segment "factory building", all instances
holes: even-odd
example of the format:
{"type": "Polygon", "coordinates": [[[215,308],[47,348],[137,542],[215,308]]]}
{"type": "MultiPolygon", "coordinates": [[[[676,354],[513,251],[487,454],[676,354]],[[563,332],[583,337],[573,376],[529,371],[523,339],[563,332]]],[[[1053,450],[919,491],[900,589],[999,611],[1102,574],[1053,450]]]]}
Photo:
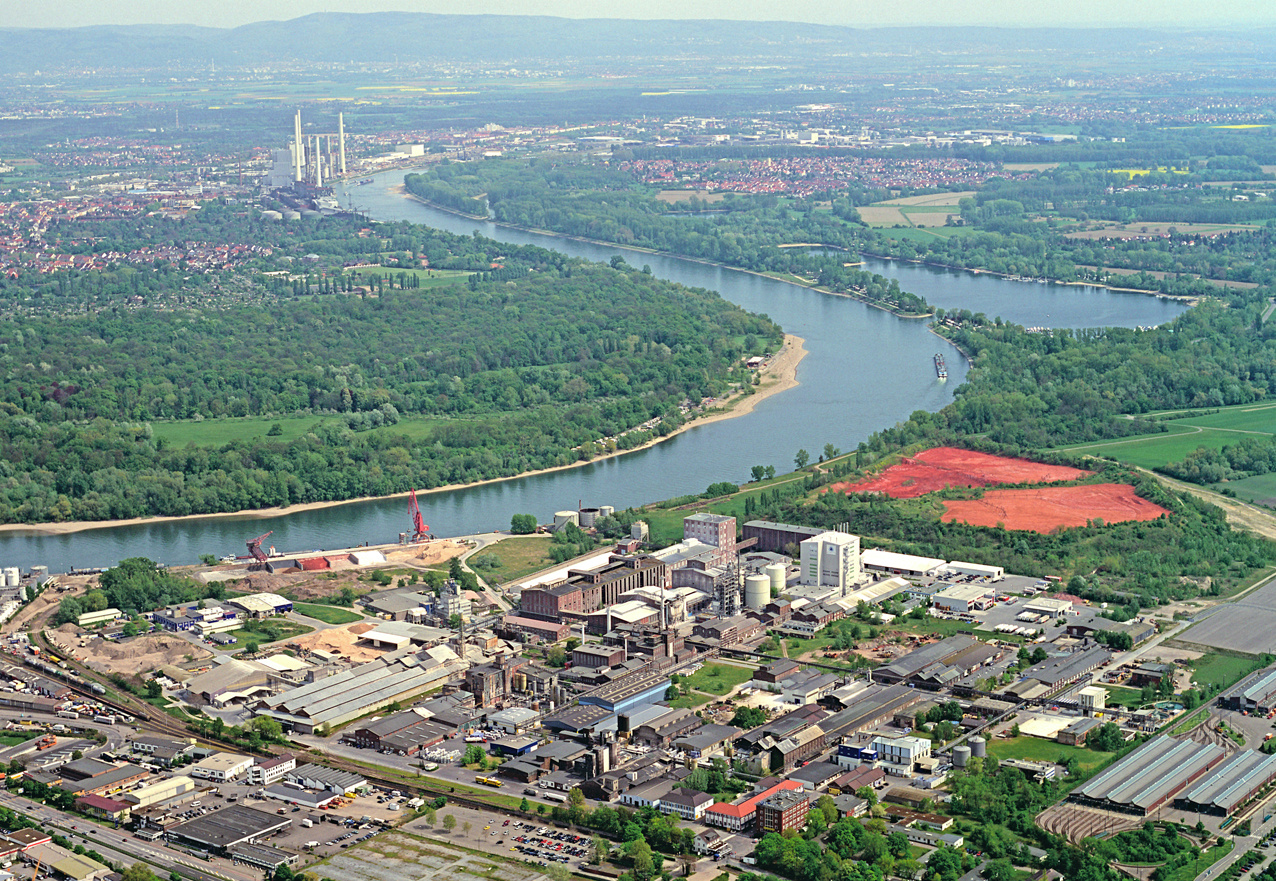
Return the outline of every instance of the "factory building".
{"type": "Polygon", "coordinates": [[[1226,709],[1265,715],[1276,709],[1276,667],[1268,667],[1243,679],[1219,696],[1219,705],[1226,709]]]}
{"type": "Polygon", "coordinates": [[[684,517],[684,541],[693,539],[704,543],[715,548],[712,565],[719,567],[724,567],[730,564],[736,552],[736,538],[737,522],[735,517],[724,515],[701,513],[684,517]]]}
{"type": "Polygon", "coordinates": [[[752,520],[745,523],[742,529],[743,541],[755,540],[753,550],[774,553],[784,553],[787,546],[800,546],[801,542],[821,534],[825,531],[818,528],[793,525],[760,520],[752,520]]]}
{"type": "Polygon", "coordinates": [[[861,559],[862,568],[869,572],[908,577],[925,577],[937,575],[945,564],[945,560],[890,552],[878,549],[871,549],[863,552],[861,559]]]}
{"type": "Polygon", "coordinates": [[[934,608],[957,614],[965,614],[970,612],[987,610],[994,602],[994,591],[987,586],[976,584],[961,584],[948,587],[935,594],[932,601],[934,608]]]}
{"type": "Polygon", "coordinates": [[[823,586],[835,588],[834,596],[839,597],[845,595],[851,586],[857,583],[861,577],[859,536],[838,532],[828,531],[803,541],[800,545],[800,584],[807,586],[823,586]]]}

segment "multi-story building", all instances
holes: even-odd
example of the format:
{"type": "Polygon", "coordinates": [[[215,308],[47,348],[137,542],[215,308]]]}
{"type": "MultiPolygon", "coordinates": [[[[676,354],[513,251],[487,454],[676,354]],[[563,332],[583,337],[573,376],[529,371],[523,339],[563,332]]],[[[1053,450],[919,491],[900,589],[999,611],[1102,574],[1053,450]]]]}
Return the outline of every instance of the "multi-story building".
{"type": "Polygon", "coordinates": [[[254,785],[263,786],[272,784],[285,777],[288,773],[296,768],[296,757],[290,754],[283,754],[273,757],[251,767],[248,771],[248,783],[254,785]]]}
{"type": "Polygon", "coordinates": [[[860,580],[860,540],[857,535],[828,531],[800,542],[800,557],[801,561],[800,584],[808,586],[825,586],[835,588],[837,595],[844,595],[849,587],[860,580]]]}
{"type": "Polygon", "coordinates": [[[595,570],[569,570],[567,579],[556,585],[522,591],[521,614],[525,617],[549,621],[577,620],[592,612],[616,603],[621,594],[643,587],[659,587],[667,583],[668,568],[662,561],[650,556],[613,555],[607,564],[595,570]]]}
{"type": "Polygon", "coordinates": [[[705,513],[699,513],[684,518],[684,541],[694,539],[716,548],[712,565],[725,566],[730,563],[736,552],[736,517],[705,513]]]}
{"type": "Polygon", "coordinates": [[[790,829],[799,829],[804,826],[809,808],[809,797],[802,791],[780,791],[762,801],[757,805],[756,816],[756,831],[759,836],[772,832],[783,833],[790,829]]]}
{"type": "Polygon", "coordinates": [[[917,761],[931,755],[931,741],[921,738],[904,736],[895,738],[877,737],[872,742],[872,748],[877,754],[878,763],[885,766],[889,772],[898,776],[911,777],[917,761]]]}

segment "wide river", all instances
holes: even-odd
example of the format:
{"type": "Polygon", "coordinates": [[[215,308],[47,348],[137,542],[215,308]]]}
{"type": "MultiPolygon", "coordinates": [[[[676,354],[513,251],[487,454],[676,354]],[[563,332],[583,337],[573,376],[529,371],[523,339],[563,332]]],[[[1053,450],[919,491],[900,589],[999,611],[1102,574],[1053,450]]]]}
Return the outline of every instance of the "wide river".
{"type": "MultiPolygon", "coordinates": [[[[394,192],[403,172],[376,175],[374,183],[349,188],[355,206],[378,220],[407,220],[465,234],[475,231],[502,241],[539,245],[589,260],[604,261],[619,253],[633,266],[649,265],[657,277],[714,290],[747,310],[765,313],[805,341],[808,353],[798,369],[799,386],[761,402],[751,414],[695,428],[652,448],[578,468],[478,487],[421,495],[423,514],[435,535],[447,537],[508,528],[511,513],[533,513],[544,523],[558,510],[603,505],[625,507],[704,490],[711,482],[747,480],[751,466],[761,464],[791,471],[795,452],[804,447],[814,459],[828,443],[845,450],[919,409],[935,411],[947,404],[967,373],[966,362],[954,348],[928,331],[924,321],[903,320],[861,303],[730,269],[654,254],[503,228],[433,209],[394,192]],[[950,374],[946,382],[936,379],[932,358],[937,351],[945,356],[950,374]]],[[[125,557],[144,556],[168,564],[196,563],[201,554],[245,553],[245,539],[273,530],[268,543],[285,552],[393,541],[410,526],[407,502],[401,498],[347,504],[268,518],[220,517],[136,525],[109,525],[58,536],[26,531],[0,533],[0,566],[48,565],[51,571],[110,565],[125,557]]],[[[1079,327],[1156,325],[1174,318],[1185,307],[1156,297],[1072,286],[1021,282],[873,259],[866,266],[943,308],[961,307],[1027,326],[1079,327]]]]}

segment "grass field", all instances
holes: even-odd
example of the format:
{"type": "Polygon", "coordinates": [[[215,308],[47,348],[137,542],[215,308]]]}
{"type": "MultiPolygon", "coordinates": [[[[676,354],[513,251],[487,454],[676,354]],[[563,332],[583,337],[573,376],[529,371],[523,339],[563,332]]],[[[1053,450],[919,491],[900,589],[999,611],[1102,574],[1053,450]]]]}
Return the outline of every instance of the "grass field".
{"type": "Polygon", "coordinates": [[[240,638],[240,642],[256,641],[260,643],[274,642],[312,632],[314,628],[281,618],[253,620],[247,621],[237,634],[240,638]]]}
{"type": "Polygon", "coordinates": [[[669,706],[676,709],[695,709],[708,703],[715,698],[710,695],[694,691],[689,694],[682,696],[668,702],[669,706]]]}
{"type": "Polygon", "coordinates": [[[34,739],[37,735],[36,733],[27,731],[17,731],[13,732],[4,732],[0,733],[0,745],[9,747],[18,745],[34,739]]]}
{"type": "Polygon", "coordinates": [[[1223,652],[1210,652],[1196,661],[1192,678],[1193,683],[1202,687],[1213,686],[1220,690],[1228,687],[1238,681],[1260,665],[1255,659],[1243,657],[1223,652]]]}
{"type": "Polygon", "coordinates": [[[1110,706],[1118,706],[1133,709],[1141,708],[1144,703],[1141,690],[1105,684],[1101,686],[1109,692],[1106,704],[1110,706]]]}
{"type": "Polygon", "coordinates": [[[1226,839],[1223,843],[1207,850],[1197,859],[1164,875],[1164,881],[1193,881],[1213,865],[1231,852],[1234,847],[1234,840],[1226,839]]]}
{"type": "Polygon", "coordinates": [[[501,565],[495,568],[482,570],[485,577],[504,583],[516,580],[553,564],[553,560],[547,555],[551,544],[550,536],[524,536],[508,538],[486,547],[475,556],[492,555],[500,561],[501,565]]]}
{"type": "Polygon", "coordinates": [[[334,625],[349,624],[363,619],[362,615],[346,609],[324,604],[294,603],[294,610],[299,614],[334,625]]]}
{"type": "Polygon", "coordinates": [[[689,677],[688,684],[694,689],[720,696],[725,695],[737,686],[751,679],[754,670],[730,665],[707,663],[689,677]]]}
{"type": "Polygon", "coordinates": [[[1003,740],[993,739],[987,743],[988,754],[998,760],[1013,759],[1062,763],[1069,760],[1075,760],[1077,775],[1084,777],[1092,773],[1112,757],[1115,753],[1098,751],[1082,747],[1070,746],[1028,736],[1021,736],[1003,740]]]}
{"type": "MultiPolygon", "coordinates": [[[[1218,449],[1248,436],[1270,436],[1276,433],[1276,402],[1233,406],[1194,415],[1189,411],[1173,411],[1161,414],[1144,414],[1148,416],[1176,417],[1165,422],[1168,432],[1109,441],[1064,447],[1072,451],[1095,454],[1147,468],[1154,468],[1184,459],[1188,454],[1201,447],[1218,449]]],[[[1227,484],[1233,489],[1238,484],[1227,484]]]]}
{"type": "Polygon", "coordinates": [[[1242,499],[1261,504],[1270,505],[1276,505],[1276,473],[1257,475],[1239,480],[1216,484],[1212,488],[1216,490],[1229,489],[1242,499]]]}

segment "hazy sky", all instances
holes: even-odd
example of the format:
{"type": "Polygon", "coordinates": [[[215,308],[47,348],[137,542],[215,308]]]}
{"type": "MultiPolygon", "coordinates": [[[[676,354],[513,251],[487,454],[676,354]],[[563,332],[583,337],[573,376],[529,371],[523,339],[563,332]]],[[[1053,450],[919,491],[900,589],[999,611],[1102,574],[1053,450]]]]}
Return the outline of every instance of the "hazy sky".
{"type": "Polygon", "coordinates": [[[614,0],[608,3],[586,0],[397,0],[54,0],[0,0],[0,27],[60,27],[95,24],[186,23],[217,27],[232,27],[256,21],[288,19],[319,11],[361,12],[391,10],[443,13],[533,14],[585,18],[686,18],[801,21],[849,25],[969,24],[1106,26],[1121,25],[1167,26],[1184,25],[1276,25],[1276,4],[1269,0],[1155,0],[1045,0],[1039,3],[1010,0],[751,0],[614,0]]]}

